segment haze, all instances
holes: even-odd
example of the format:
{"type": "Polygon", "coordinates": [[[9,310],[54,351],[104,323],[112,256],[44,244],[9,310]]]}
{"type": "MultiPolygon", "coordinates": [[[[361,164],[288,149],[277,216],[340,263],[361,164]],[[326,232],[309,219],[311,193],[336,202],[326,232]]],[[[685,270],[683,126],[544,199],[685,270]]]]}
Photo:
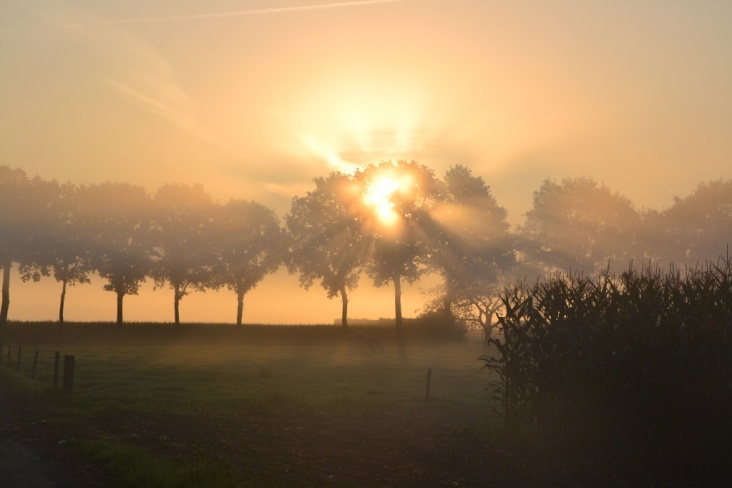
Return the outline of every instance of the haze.
{"type": "MultiPolygon", "coordinates": [[[[416,160],[440,173],[458,163],[484,178],[512,224],[520,224],[543,180],[587,176],[630,198],[637,206],[662,209],[673,204],[673,195],[688,196],[701,181],[732,177],[732,30],[732,8],[725,1],[675,2],[521,2],[412,0],[323,2],[318,0],[132,2],[5,2],[0,5],[0,162],[38,176],[76,184],[121,181],[145,186],[151,192],[166,183],[201,183],[216,199],[251,198],[285,215],[293,198],[313,188],[312,178],[384,160],[416,160]]],[[[282,272],[266,278],[247,298],[247,322],[329,323],[339,315],[340,304],[315,287],[309,293],[297,287],[297,277],[282,272]],[[288,293],[290,306],[284,311],[278,298],[288,293]]],[[[50,278],[38,284],[23,284],[14,276],[12,319],[53,319],[58,285],[50,278]]],[[[114,298],[96,282],[70,290],[68,320],[113,319],[114,298]]],[[[227,321],[233,313],[234,298],[223,292],[190,295],[183,305],[187,321],[227,321]]],[[[169,297],[164,289],[153,293],[149,285],[127,303],[128,320],[170,320],[169,297]]],[[[351,317],[391,316],[391,289],[374,290],[365,279],[352,296],[351,317]]],[[[421,306],[420,284],[405,296],[405,314],[421,306]]]]}

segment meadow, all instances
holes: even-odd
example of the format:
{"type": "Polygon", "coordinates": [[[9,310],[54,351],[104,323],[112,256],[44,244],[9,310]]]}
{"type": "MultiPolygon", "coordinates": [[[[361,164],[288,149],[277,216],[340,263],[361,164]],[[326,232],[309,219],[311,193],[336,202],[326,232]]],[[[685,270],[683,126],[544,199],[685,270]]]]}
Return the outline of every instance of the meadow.
{"type": "Polygon", "coordinates": [[[729,386],[728,320],[729,266],[689,275],[687,281],[650,271],[592,279],[566,277],[509,290],[500,333],[485,345],[436,322],[408,323],[405,328],[406,350],[401,350],[393,327],[377,326],[280,326],[212,324],[92,324],[10,323],[0,353],[0,388],[14,400],[17,414],[1,428],[3,435],[57,451],[87,478],[69,486],[169,487],[448,486],[561,487],[608,486],[716,486],[727,477],[729,386]],[[54,385],[54,353],[76,357],[73,393],[54,385]],[[32,380],[35,351],[39,351],[35,374],[32,380]]]}
{"type": "MultiPolygon", "coordinates": [[[[485,346],[464,341],[439,342],[414,335],[405,355],[400,355],[390,328],[354,328],[350,335],[333,326],[284,327],[203,325],[128,324],[119,329],[110,324],[67,324],[63,332],[54,324],[10,324],[3,356],[2,380],[25,402],[23,424],[39,441],[65,446],[121,486],[427,486],[480,483],[485,476],[500,479],[492,470],[506,455],[499,441],[498,418],[493,414],[486,388],[490,375],[476,358],[486,351],[485,346]],[[53,359],[56,351],[74,355],[76,370],[72,395],[53,388],[53,359]],[[29,380],[35,350],[40,351],[35,379],[29,380]],[[17,371],[17,347],[7,342],[23,343],[20,371],[17,371]],[[426,395],[428,368],[431,372],[429,399],[426,395]],[[363,337],[374,338],[377,342],[364,342],[363,337]]],[[[515,477],[522,471],[521,463],[513,463],[503,474],[515,477]]]]}

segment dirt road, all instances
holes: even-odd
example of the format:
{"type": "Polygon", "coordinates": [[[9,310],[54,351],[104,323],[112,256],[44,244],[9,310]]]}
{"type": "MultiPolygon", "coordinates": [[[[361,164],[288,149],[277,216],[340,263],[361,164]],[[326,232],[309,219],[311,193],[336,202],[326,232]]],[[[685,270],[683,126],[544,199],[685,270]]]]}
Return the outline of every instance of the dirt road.
{"type": "Polygon", "coordinates": [[[4,386],[0,384],[0,486],[18,488],[91,488],[105,486],[95,479],[96,475],[90,472],[90,468],[74,460],[64,448],[62,440],[55,441],[40,435],[43,429],[43,425],[33,424],[23,413],[23,409],[11,401],[4,386]]]}

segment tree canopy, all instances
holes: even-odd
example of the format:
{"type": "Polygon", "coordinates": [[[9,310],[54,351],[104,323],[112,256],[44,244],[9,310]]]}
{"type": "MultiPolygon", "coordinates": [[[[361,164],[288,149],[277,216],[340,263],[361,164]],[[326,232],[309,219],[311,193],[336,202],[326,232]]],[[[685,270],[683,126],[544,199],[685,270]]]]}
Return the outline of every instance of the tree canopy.
{"type": "Polygon", "coordinates": [[[300,272],[300,285],[307,289],[316,281],[320,281],[321,286],[330,298],[340,295],[342,306],[341,323],[345,329],[348,324],[348,291],[356,288],[365,259],[368,244],[367,237],[361,232],[361,225],[354,207],[357,203],[353,183],[347,175],[340,173],[331,173],[328,177],[314,179],[316,188],[302,197],[293,198],[291,209],[285,219],[287,229],[291,237],[288,265],[291,272],[300,272]]]}
{"type": "Polygon", "coordinates": [[[430,219],[429,215],[439,200],[440,195],[438,181],[431,169],[416,162],[400,161],[396,163],[387,162],[368,166],[355,174],[353,178],[356,185],[356,193],[364,200],[360,212],[362,229],[370,243],[370,255],[365,267],[375,286],[394,285],[396,329],[400,346],[404,346],[401,299],[401,282],[413,283],[428,270],[430,237],[426,230],[430,219]]]}
{"type": "Polygon", "coordinates": [[[523,250],[530,259],[538,262],[547,270],[582,270],[591,273],[607,265],[608,261],[613,260],[625,263],[637,253],[636,233],[641,221],[639,214],[629,199],[586,177],[563,179],[560,184],[546,179],[540,189],[534,193],[533,206],[526,214],[526,219],[520,231],[524,243],[523,250]]]}
{"type": "Polygon", "coordinates": [[[665,259],[670,262],[679,264],[683,263],[693,267],[712,257],[725,254],[732,238],[732,180],[716,180],[699,184],[693,193],[685,197],[674,197],[674,204],[659,215],[660,222],[663,230],[663,242],[666,246],[665,259]]]}
{"type": "Polygon", "coordinates": [[[44,241],[52,224],[52,219],[48,207],[56,196],[55,183],[46,181],[38,177],[30,178],[21,169],[15,169],[2,165],[0,169],[0,229],[0,266],[3,270],[2,285],[2,298],[0,306],[0,337],[7,321],[10,301],[10,274],[13,263],[18,264],[24,277],[37,281],[47,268],[43,266],[45,251],[44,241]]]}
{"type": "Polygon", "coordinates": [[[299,275],[300,285],[307,289],[317,282],[330,298],[339,296],[342,303],[341,323],[347,327],[349,297],[365,273],[376,286],[393,285],[397,332],[402,337],[401,286],[432,272],[444,278],[440,297],[433,309],[491,328],[496,307],[495,297],[502,285],[531,269],[596,272],[610,261],[626,267],[630,260],[650,259],[692,266],[724,254],[732,234],[732,181],[718,180],[700,184],[693,194],[675,198],[672,206],[661,210],[637,209],[629,199],[588,178],[567,178],[558,183],[547,179],[534,194],[533,205],[517,232],[511,232],[506,213],[482,178],[463,165],[454,165],[439,178],[430,168],[413,161],[373,163],[352,174],[334,173],[314,180],[314,189],[293,199],[282,229],[275,211],[253,201],[233,200],[223,205],[213,201],[200,185],[165,184],[151,197],[143,187],[114,182],[82,186],[29,177],[21,170],[0,165],[0,261],[3,272],[0,327],[7,321],[10,299],[10,275],[14,264],[25,281],[51,275],[62,284],[58,322],[64,322],[64,301],[68,286],[89,282],[96,274],[106,281],[104,289],[116,293],[118,323],[122,323],[124,296],[137,293],[146,278],[173,291],[174,322],[180,322],[179,303],[190,291],[227,288],[237,294],[237,324],[242,322],[245,295],[283,263],[299,275]]]}
{"type": "Polygon", "coordinates": [[[245,295],[255,287],[267,275],[277,270],[282,262],[286,242],[277,217],[274,211],[256,202],[240,200],[231,200],[217,211],[214,219],[216,225],[212,232],[216,262],[213,268],[215,283],[219,286],[224,286],[235,293],[237,298],[236,324],[241,326],[245,295]]]}
{"type": "Polygon", "coordinates": [[[116,293],[117,304],[116,322],[120,325],[123,321],[123,300],[126,295],[137,295],[140,286],[150,274],[152,251],[150,237],[153,224],[150,197],[142,187],[119,183],[104,183],[81,188],[80,195],[83,207],[80,213],[92,249],[92,263],[98,275],[107,281],[103,289],[116,293]]]}
{"type": "Polygon", "coordinates": [[[473,175],[470,169],[459,165],[450,168],[443,177],[441,202],[432,214],[434,225],[432,229],[432,265],[444,278],[444,312],[450,313],[452,304],[477,286],[489,288],[501,272],[510,268],[515,262],[514,239],[509,230],[506,210],[499,204],[482,178],[473,175]]]}
{"type": "Polygon", "coordinates": [[[151,235],[153,248],[151,274],[158,288],[168,285],[173,292],[173,303],[174,323],[180,324],[180,301],[193,290],[202,291],[215,285],[213,270],[216,264],[212,235],[214,231],[215,206],[212,198],[206,193],[201,185],[189,186],[169,184],[159,188],[153,199],[153,223],[151,235]]]}

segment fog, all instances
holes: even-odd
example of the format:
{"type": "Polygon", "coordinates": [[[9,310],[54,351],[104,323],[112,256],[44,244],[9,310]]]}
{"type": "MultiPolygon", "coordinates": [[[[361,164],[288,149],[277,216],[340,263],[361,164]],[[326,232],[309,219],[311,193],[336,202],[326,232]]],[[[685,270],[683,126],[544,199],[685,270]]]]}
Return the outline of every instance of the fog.
{"type": "Polygon", "coordinates": [[[457,293],[456,285],[490,294],[519,277],[535,277],[556,271],[572,271],[591,275],[609,266],[615,271],[627,269],[631,263],[678,269],[692,268],[725,255],[732,231],[732,180],[703,181],[690,195],[673,196],[672,206],[658,209],[638,208],[631,200],[603,184],[587,177],[543,181],[519,225],[508,226],[509,216],[482,177],[459,165],[440,177],[424,165],[387,163],[388,171],[412,171],[413,187],[388,186],[378,205],[365,198],[370,178],[380,183],[378,164],[363,173],[344,174],[337,180],[317,180],[317,188],[298,197],[299,206],[313,210],[297,215],[306,225],[292,237],[283,226],[286,217],[253,202],[233,201],[223,204],[210,199],[201,186],[165,185],[154,199],[141,187],[117,183],[87,186],[61,185],[3,165],[0,183],[3,207],[14,209],[0,216],[0,256],[9,273],[10,320],[57,320],[63,279],[67,281],[65,310],[69,321],[113,321],[117,293],[119,321],[124,301],[124,321],[173,321],[173,298],[179,293],[181,322],[231,322],[236,317],[237,295],[241,294],[244,323],[330,324],[341,315],[340,286],[348,287],[349,318],[394,317],[394,295],[387,260],[373,268],[373,253],[394,239],[411,248],[399,272],[404,282],[401,298],[404,317],[430,310],[429,296],[457,293]],[[363,255],[352,254],[360,280],[336,285],[325,271],[329,258],[342,267],[344,257],[331,254],[356,239],[363,255]],[[379,206],[388,209],[398,220],[381,221],[379,206]],[[314,273],[310,289],[302,287],[302,272],[314,273]],[[238,274],[222,282],[223,265],[238,274]],[[338,235],[351,218],[354,232],[338,235]],[[299,247],[299,254],[287,254],[299,247]]]}

